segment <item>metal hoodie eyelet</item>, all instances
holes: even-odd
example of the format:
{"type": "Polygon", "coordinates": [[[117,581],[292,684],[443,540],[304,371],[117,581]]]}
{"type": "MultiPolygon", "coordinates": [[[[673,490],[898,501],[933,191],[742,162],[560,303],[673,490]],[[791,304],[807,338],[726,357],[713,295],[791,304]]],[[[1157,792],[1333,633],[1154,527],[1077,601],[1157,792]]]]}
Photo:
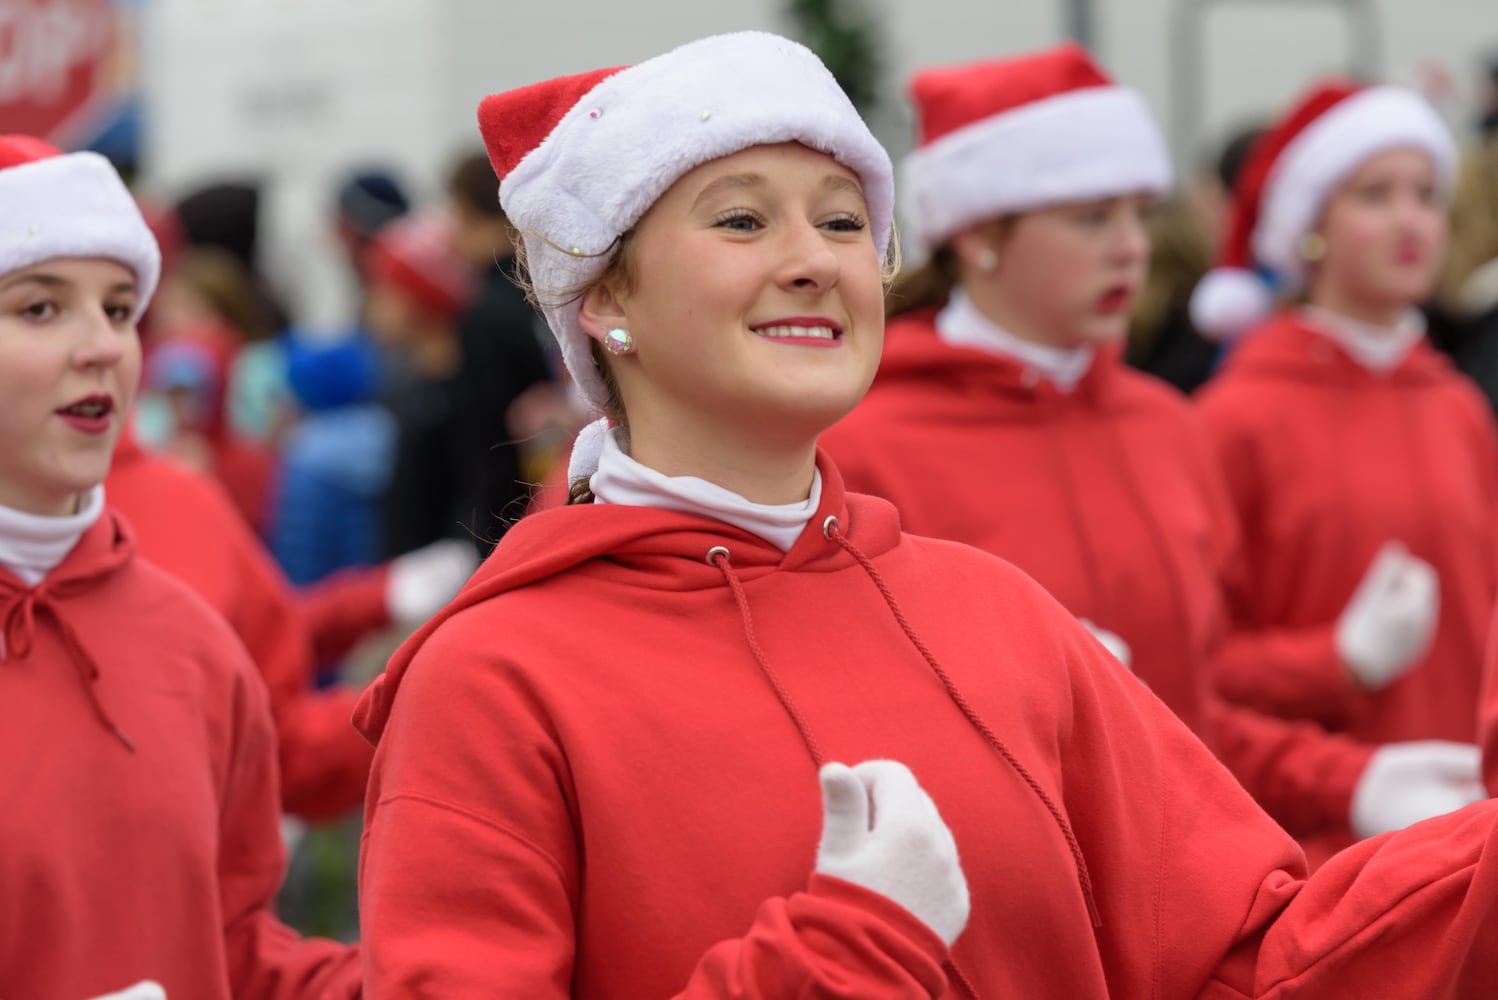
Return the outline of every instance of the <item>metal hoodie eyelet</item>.
{"type": "Polygon", "coordinates": [[[832,539],[832,532],[834,528],[840,529],[840,523],[836,515],[830,515],[823,521],[822,530],[825,538],[832,539]]]}
{"type": "Polygon", "coordinates": [[[726,560],[731,560],[731,554],[728,548],[720,545],[712,548],[706,553],[705,560],[707,564],[716,567],[716,557],[720,555],[726,560]]]}

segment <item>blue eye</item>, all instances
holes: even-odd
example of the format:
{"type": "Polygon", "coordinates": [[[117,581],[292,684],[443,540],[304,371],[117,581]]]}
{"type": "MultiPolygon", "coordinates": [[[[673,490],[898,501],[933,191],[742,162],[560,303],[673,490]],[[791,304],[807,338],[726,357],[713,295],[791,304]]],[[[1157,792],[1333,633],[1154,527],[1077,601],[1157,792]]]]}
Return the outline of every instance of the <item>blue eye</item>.
{"type": "Polygon", "coordinates": [[[861,232],[867,228],[867,222],[862,218],[854,214],[844,213],[833,217],[822,223],[824,227],[836,232],[861,232]]]}
{"type": "Polygon", "coordinates": [[[719,215],[715,220],[714,226],[738,232],[753,232],[764,226],[764,220],[756,213],[746,209],[736,209],[719,215]]]}

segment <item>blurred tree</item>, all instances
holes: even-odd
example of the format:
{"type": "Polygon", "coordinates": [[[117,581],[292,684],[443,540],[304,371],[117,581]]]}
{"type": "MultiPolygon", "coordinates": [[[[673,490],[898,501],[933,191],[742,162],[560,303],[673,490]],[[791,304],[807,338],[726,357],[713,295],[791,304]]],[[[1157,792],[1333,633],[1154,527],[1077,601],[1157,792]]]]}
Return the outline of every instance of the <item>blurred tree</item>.
{"type": "Polygon", "coordinates": [[[883,50],[877,18],[865,3],[854,0],[789,0],[788,11],[796,28],[796,36],[822,59],[858,110],[867,117],[878,106],[881,96],[880,84],[883,71],[883,50]]]}

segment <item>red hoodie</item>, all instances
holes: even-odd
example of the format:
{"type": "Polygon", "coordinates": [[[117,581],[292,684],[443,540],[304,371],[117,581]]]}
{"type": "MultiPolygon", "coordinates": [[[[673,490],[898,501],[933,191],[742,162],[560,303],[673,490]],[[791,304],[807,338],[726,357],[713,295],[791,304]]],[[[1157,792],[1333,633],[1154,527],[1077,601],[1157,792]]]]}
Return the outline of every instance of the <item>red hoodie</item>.
{"type": "Polygon", "coordinates": [[[1293,726],[1223,705],[1210,690],[1209,663],[1226,627],[1222,585],[1237,545],[1232,516],[1189,404],[1167,385],[1121,366],[1116,349],[1102,352],[1071,394],[1062,392],[1019,361],[942,342],[931,309],[891,322],[877,382],[860,407],[823,437],[823,445],[836,460],[851,488],[893,501],[908,531],[970,544],[1016,563],[1072,613],[1120,636],[1131,647],[1133,668],[1158,697],[1209,744],[1269,812],[1295,835],[1346,831],[1351,794],[1372,750],[1307,726],[1293,726]]]}
{"type": "Polygon", "coordinates": [[[327,941],[304,941],[276,920],[272,904],[283,873],[273,731],[265,690],[237,640],[212,610],[177,581],[135,556],[135,542],[124,522],[107,510],[60,565],[33,589],[0,567],[0,797],[0,972],[0,995],[13,1000],[77,1000],[155,978],[174,999],[320,998],[358,995],[358,959],[352,950],[327,941]]]}
{"type": "Polygon", "coordinates": [[[821,506],[789,553],[722,523],[646,507],[572,506],[528,516],[512,529],[454,602],[406,644],[360,704],[359,725],[378,745],[367,810],[360,880],[367,985],[375,996],[560,997],[1159,997],[1304,995],[1370,995],[1398,980],[1413,995],[1475,995],[1498,977],[1498,802],[1393,838],[1367,842],[1306,885],[1301,854],[1179,722],[1034,583],[999,559],[963,546],[904,535],[885,501],[844,493],[840,476],[824,457],[821,506]],[[821,823],[816,761],[877,758],[907,762],[953,828],[972,893],[972,917],[951,955],[962,984],[947,990],[941,942],[897,907],[838,879],[810,878],[821,823]],[[854,552],[823,533],[833,515],[854,552]],[[729,569],[706,561],[715,546],[729,550],[729,569]]]}
{"type": "Polygon", "coordinates": [[[1490,413],[1478,390],[1423,341],[1388,375],[1371,373],[1293,312],[1285,312],[1246,338],[1200,398],[1201,411],[1226,475],[1245,539],[1245,577],[1234,612],[1238,632],[1218,662],[1220,685],[1230,697],[1288,717],[1312,718],[1368,742],[1438,738],[1472,742],[1486,633],[1498,591],[1498,443],[1490,413]],[[1439,623],[1431,652],[1403,677],[1377,693],[1356,691],[1334,648],[1335,624],[1378,550],[1393,538],[1436,568],[1440,582],[1439,623]]]}
{"type": "MultiPolygon", "coordinates": [[[[358,693],[340,688],[313,691],[313,646],[305,618],[294,604],[291,587],[217,483],[166,458],[143,451],[127,431],[119,443],[105,487],[106,500],[135,526],[144,555],[192,588],[228,621],[245,645],[268,687],[279,739],[284,809],[312,821],[335,818],[362,803],[372,752],[350,722],[358,693]]],[[[344,614],[363,618],[361,607],[349,607],[344,614]]]]}
{"type": "Polygon", "coordinates": [[[1489,635],[1484,682],[1484,691],[1481,702],[1479,723],[1480,743],[1483,749],[1483,766],[1485,783],[1489,794],[1498,798],[1498,611],[1495,611],[1495,618],[1489,635]]]}

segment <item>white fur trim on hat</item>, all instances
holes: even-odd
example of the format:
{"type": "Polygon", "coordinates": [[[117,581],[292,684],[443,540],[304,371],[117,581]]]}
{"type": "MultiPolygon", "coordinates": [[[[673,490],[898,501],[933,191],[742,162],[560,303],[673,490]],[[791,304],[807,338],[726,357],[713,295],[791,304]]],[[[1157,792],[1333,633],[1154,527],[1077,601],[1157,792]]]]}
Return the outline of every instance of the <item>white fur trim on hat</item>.
{"type": "Polygon", "coordinates": [[[1193,327],[1209,340],[1223,341],[1255,326],[1271,314],[1275,301],[1273,291],[1259,275],[1243,268],[1219,267],[1208,272],[1195,288],[1188,303],[1193,327]]]}
{"type": "Polygon", "coordinates": [[[134,319],[143,315],[159,278],[161,252],[135,201],[108,160],[93,152],[80,152],[23,163],[0,170],[0,274],[16,271],[53,258],[100,257],[119,261],[134,271],[139,288],[134,319]]]}
{"type": "Polygon", "coordinates": [[[1334,189],[1370,157],[1393,148],[1410,147],[1426,152],[1434,160],[1438,187],[1447,192],[1454,181],[1458,155],[1451,134],[1434,109],[1414,91],[1394,86],[1375,86],[1359,92],[1334,105],[1297,135],[1280,154],[1267,179],[1252,245],[1254,257],[1281,277],[1287,291],[1298,289],[1305,278],[1300,251],[1302,239],[1315,227],[1322,208],[1334,189]]]}
{"type": "Polygon", "coordinates": [[[569,459],[568,472],[568,481],[569,485],[578,479],[589,479],[597,471],[610,427],[607,418],[600,418],[583,426],[574,439],[569,459]]]}
{"type": "Polygon", "coordinates": [[[564,292],[586,285],[602,273],[613,245],[679,177],[700,164],[758,145],[796,141],[829,154],[861,177],[876,245],[883,254],[889,246],[893,214],[893,169],[888,156],[825,66],[805,46],[766,32],[746,32],[705,38],[605,78],[566,113],[551,134],[517,164],[501,183],[500,199],[512,223],[523,233],[530,276],[568,367],[587,401],[601,410],[608,395],[592,361],[589,339],[579,324],[579,303],[558,301],[564,292]]]}
{"type": "Polygon", "coordinates": [[[930,253],[963,227],[1006,214],[1058,204],[1137,193],[1162,193],[1172,186],[1172,168],[1165,142],[1143,98],[1131,89],[1112,86],[1084,88],[1051,97],[993,116],[948,133],[911,153],[902,164],[908,235],[923,251],[930,253]]]}

